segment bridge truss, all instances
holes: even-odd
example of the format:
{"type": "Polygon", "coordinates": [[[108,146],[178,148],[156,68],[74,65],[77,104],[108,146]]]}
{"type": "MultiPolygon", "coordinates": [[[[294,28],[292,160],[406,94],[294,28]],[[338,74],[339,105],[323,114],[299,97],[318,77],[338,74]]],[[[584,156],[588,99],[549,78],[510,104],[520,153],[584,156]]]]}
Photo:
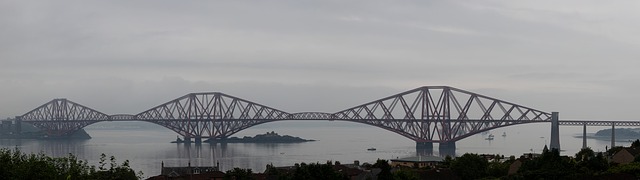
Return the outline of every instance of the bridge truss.
{"type": "Polygon", "coordinates": [[[67,136],[84,127],[97,122],[110,120],[110,116],[108,115],[65,99],[55,99],[19,117],[20,121],[29,123],[43,130],[50,136],[67,136]]]}
{"type": "Polygon", "coordinates": [[[441,86],[425,86],[345,110],[335,113],[336,117],[340,120],[357,122],[380,127],[407,137],[417,142],[453,142],[483,131],[511,125],[536,122],[546,122],[551,120],[551,114],[545,112],[508,102],[451,87],[441,86]]]}
{"type": "Polygon", "coordinates": [[[221,93],[192,93],[156,107],[141,113],[134,116],[134,120],[148,121],[168,128],[187,138],[193,137],[198,138],[225,138],[233,134],[242,130],[258,124],[280,120],[286,120],[290,117],[289,113],[221,93]]]}
{"type": "Polygon", "coordinates": [[[333,113],[314,112],[290,113],[236,97],[217,92],[209,93],[191,93],[135,115],[114,115],[110,116],[64,99],[56,99],[20,117],[23,122],[27,122],[45,130],[49,135],[66,135],[90,124],[102,121],[145,121],[161,125],[187,138],[225,138],[240,131],[256,125],[275,121],[290,120],[336,120],[353,122],[371,125],[394,132],[418,142],[453,142],[483,131],[501,127],[519,124],[538,122],[550,122],[551,114],[531,108],[451,87],[445,86],[425,86],[333,113]]]}

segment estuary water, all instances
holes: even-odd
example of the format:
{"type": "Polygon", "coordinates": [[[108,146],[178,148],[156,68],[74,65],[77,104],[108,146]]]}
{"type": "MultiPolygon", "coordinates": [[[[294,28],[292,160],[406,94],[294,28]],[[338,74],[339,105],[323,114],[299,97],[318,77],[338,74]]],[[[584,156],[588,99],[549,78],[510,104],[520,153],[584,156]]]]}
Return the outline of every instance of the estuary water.
{"type": "MultiPolygon", "coordinates": [[[[283,121],[258,125],[235,134],[236,137],[251,136],[273,131],[281,135],[289,135],[318,141],[289,144],[243,143],[213,144],[175,144],[170,142],[176,139],[176,133],[158,125],[144,122],[102,122],[84,128],[93,138],[88,140],[20,140],[0,139],[0,147],[12,148],[16,147],[26,152],[41,153],[58,157],[73,154],[82,159],[88,160],[91,165],[97,165],[101,154],[116,157],[118,163],[122,163],[125,159],[129,160],[133,170],[144,172],[144,178],[160,174],[162,162],[166,166],[214,166],[218,163],[223,171],[236,167],[249,168],[256,172],[263,172],[267,163],[279,166],[290,166],[301,162],[310,163],[332,161],[339,161],[343,163],[351,163],[356,160],[372,163],[379,159],[401,158],[416,155],[415,142],[392,132],[376,127],[349,122],[333,121],[283,121]],[[368,151],[373,146],[377,151],[368,151]]],[[[519,156],[525,153],[539,153],[545,144],[549,144],[550,123],[511,126],[492,130],[488,133],[474,135],[457,142],[456,154],[461,155],[468,152],[519,156]],[[493,140],[484,139],[490,134],[495,136],[493,140]]],[[[583,146],[581,137],[582,127],[560,126],[562,154],[573,155],[583,146]]],[[[606,140],[588,139],[588,146],[597,151],[604,151],[611,143],[606,140]]],[[[588,132],[592,134],[607,127],[588,127],[588,132]]],[[[629,140],[620,140],[616,145],[630,145],[629,140]]],[[[434,155],[438,155],[438,144],[434,143],[434,155]]]]}

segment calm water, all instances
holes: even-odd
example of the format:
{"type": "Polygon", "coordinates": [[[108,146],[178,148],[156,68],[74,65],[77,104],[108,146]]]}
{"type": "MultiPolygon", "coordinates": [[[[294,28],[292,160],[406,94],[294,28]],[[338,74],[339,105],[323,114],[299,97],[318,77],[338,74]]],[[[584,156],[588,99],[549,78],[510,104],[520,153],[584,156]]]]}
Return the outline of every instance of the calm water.
{"type": "MultiPolygon", "coordinates": [[[[189,145],[168,143],[176,138],[176,133],[162,127],[142,122],[102,122],[90,126],[85,129],[93,138],[89,140],[48,140],[0,140],[0,147],[17,147],[27,152],[41,152],[54,156],[64,156],[71,153],[96,165],[101,153],[115,156],[120,164],[125,159],[130,160],[132,168],[138,171],[143,171],[145,177],[159,175],[162,161],[167,166],[185,166],[189,163],[194,166],[214,166],[218,161],[223,171],[235,167],[250,168],[257,172],[263,172],[266,165],[287,166],[302,162],[325,162],[329,160],[350,163],[357,159],[361,162],[374,162],[377,158],[386,159],[416,155],[415,142],[394,133],[375,127],[340,121],[314,121],[308,122],[286,121],[264,124],[250,128],[234,135],[239,137],[248,136],[274,131],[282,135],[298,136],[307,139],[313,139],[318,141],[292,144],[215,144],[189,145]],[[378,151],[366,151],[371,147],[375,147],[378,151]]],[[[496,137],[491,141],[485,140],[486,134],[475,135],[457,142],[456,154],[460,155],[467,152],[512,155],[518,156],[528,152],[540,152],[545,143],[549,142],[550,124],[529,124],[502,128],[491,131],[496,137]],[[507,137],[501,137],[504,132],[507,137]]],[[[574,137],[581,135],[582,127],[572,127],[560,126],[562,154],[573,155],[582,147],[582,139],[574,137]]],[[[595,150],[603,150],[610,145],[609,141],[589,139],[587,144],[595,150]]],[[[589,127],[588,132],[593,133],[606,127],[589,127]]],[[[629,141],[617,142],[617,145],[629,145],[629,141]]],[[[434,154],[438,154],[438,145],[434,143],[434,154]]]]}

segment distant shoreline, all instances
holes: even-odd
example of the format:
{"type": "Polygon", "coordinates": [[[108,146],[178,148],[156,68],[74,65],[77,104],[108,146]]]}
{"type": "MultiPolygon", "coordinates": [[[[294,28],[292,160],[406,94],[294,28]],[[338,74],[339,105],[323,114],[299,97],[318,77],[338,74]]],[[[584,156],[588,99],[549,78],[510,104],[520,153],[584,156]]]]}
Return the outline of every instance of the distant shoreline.
{"type": "MultiPolygon", "coordinates": [[[[635,140],[640,138],[640,128],[616,128],[615,130],[615,134],[616,142],[627,142],[635,140]]],[[[611,141],[611,128],[607,129],[604,129],[599,131],[595,133],[588,133],[586,138],[593,139],[607,141],[611,141]]],[[[583,138],[582,134],[581,134],[573,136],[576,138],[583,138]]]]}

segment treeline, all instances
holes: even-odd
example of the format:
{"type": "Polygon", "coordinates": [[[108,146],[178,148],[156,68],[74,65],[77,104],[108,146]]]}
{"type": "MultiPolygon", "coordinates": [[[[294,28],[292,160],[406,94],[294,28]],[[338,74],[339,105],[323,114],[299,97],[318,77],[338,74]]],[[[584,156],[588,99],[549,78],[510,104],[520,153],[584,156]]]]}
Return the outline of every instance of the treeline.
{"type": "MultiPolygon", "coordinates": [[[[458,176],[462,179],[636,179],[640,178],[640,156],[636,156],[633,162],[626,164],[618,164],[609,160],[605,154],[613,155],[623,147],[617,147],[611,149],[605,153],[601,152],[596,153],[589,148],[583,149],[573,157],[565,156],[561,156],[557,149],[549,150],[545,149],[539,157],[515,159],[512,155],[509,160],[503,161],[498,160],[490,161],[476,154],[465,154],[462,156],[454,159],[445,157],[445,161],[440,168],[449,168],[458,176]],[[509,172],[511,168],[511,175],[509,172]]],[[[640,141],[636,140],[630,148],[640,148],[640,141]]]]}
{"type": "MultiPolygon", "coordinates": [[[[268,164],[264,174],[264,178],[270,180],[297,180],[301,179],[308,180],[348,180],[362,173],[362,171],[356,172],[350,172],[350,168],[343,166],[338,162],[334,163],[330,161],[323,164],[321,163],[312,163],[308,164],[304,163],[296,164],[291,167],[280,167],[278,168],[268,164]]],[[[363,167],[368,170],[377,169],[375,173],[365,176],[360,175],[362,179],[397,180],[413,179],[417,180],[419,176],[410,169],[397,169],[392,171],[392,168],[387,160],[377,160],[376,164],[363,164],[363,167]]],[[[250,169],[236,168],[226,171],[224,179],[231,180],[245,180],[262,179],[260,178],[256,178],[256,174],[250,169]]]]}
{"type": "Polygon", "coordinates": [[[118,164],[113,156],[109,157],[108,162],[106,155],[102,153],[98,167],[89,164],[85,161],[79,159],[70,153],[67,157],[50,157],[43,154],[27,154],[22,152],[18,149],[10,150],[3,147],[0,151],[0,177],[7,180],[32,179],[68,180],[73,179],[102,180],[117,179],[122,180],[137,179],[141,179],[142,172],[136,173],[130,168],[128,159],[121,164],[118,164]]]}
{"type": "MultiPolygon", "coordinates": [[[[604,152],[595,152],[589,148],[583,149],[572,157],[560,155],[559,151],[555,149],[551,150],[545,149],[538,157],[522,157],[517,159],[513,156],[506,158],[496,155],[494,159],[490,161],[486,158],[477,154],[468,153],[456,158],[447,156],[442,163],[432,168],[428,167],[424,168],[391,167],[387,160],[378,160],[374,165],[366,164],[361,167],[371,172],[376,172],[373,176],[379,180],[406,180],[429,179],[462,179],[466,180],[477,179],[533,180],[544,179],[640,179],[640,156],[636,156],[633,162],[626,164],[618,164],[609,160],[606,154],[613,155],[623,147],[616,147],[604,152]]],[[[265,174],[268,179],[280,180],[303,179],[347,179],[354,178],[349,173],[338,168],[329,161],[325,164],[300,164],[287,168],[278,168],[268,165],[265,174]]],[[[235,168],[226,172],[225,179],[254,179],[250,169],[235,168]]],[[[640,139],[633,143],[631,148],[636,148],[640,150],[640,139]]]]}

